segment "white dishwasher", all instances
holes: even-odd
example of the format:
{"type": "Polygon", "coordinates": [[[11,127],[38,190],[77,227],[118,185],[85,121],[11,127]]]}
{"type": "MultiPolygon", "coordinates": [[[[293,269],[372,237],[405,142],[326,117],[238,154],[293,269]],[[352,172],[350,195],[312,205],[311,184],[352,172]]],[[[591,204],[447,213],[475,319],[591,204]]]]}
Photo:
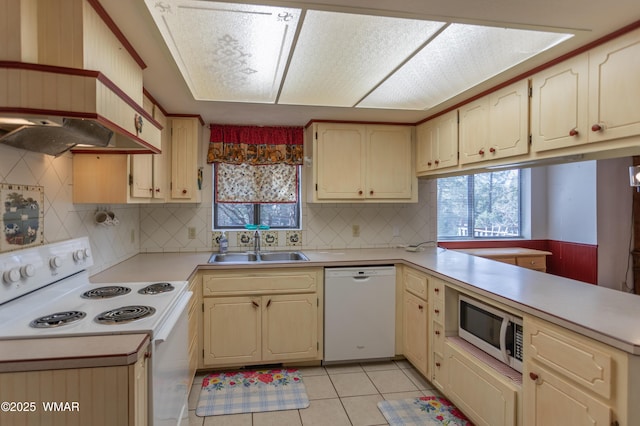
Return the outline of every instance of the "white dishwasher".
{"type": "Polygon", "coordinates": [[[325,268],[324,355],[324,363],[328,362],[382,359],[395,356],[395,266],[367,267],[325,268]]]}

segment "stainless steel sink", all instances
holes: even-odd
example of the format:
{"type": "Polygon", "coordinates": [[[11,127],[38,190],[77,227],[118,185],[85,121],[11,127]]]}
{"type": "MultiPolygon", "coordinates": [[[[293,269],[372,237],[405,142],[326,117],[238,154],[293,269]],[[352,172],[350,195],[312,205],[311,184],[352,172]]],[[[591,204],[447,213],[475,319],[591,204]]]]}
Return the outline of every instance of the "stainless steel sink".
{"type": "Polygon", "coordinates": [[[209,258],[209,263],[241,263],[256,262],[258,259],[255,253],[247,253],[243,252],[239,253],[233,252],[229,252],[227,253],[214,254],[209,258]]]}
{"type": "Polygon", "coordinates": [[[267,262],[287,262],[308,261],[309,259],[301,252],[296,251],[294,252],[263,252],[258,254],[246,252],[229,252],[222,254],[213,254],[208,261],[213,264],[218,263],[244,263],[267,262]]]}
{"type": "Polygon", "coordinates": [[[282,261],[308,261],[309,259],[301,252],[267,252],[263,253],[260,253],[260,260],[265,262],[282,261]]]}

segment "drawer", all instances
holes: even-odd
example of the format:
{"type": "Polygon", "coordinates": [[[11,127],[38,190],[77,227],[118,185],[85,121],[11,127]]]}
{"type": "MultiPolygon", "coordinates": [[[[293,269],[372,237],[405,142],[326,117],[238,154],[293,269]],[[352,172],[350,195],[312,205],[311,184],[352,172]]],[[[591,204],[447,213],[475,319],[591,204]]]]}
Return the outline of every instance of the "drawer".
{"type": "Polygon", "coordinates": [[[432,322],[433,346],[433,351],[443,355],[444,347],[445,333],[444,328],[442,324],[434,321],[432,322]]]}
{"type": "Polygon", "coordinates": [[[432,378],[432,382],[436,387],[442,391],[444,389],[445,377],[443,358],[442,354],[435,354],[434,352],[433,361],[432,378]]]}
{"type": "Polygon", "coordinates": [[[431,281],[431,287],[430,292],[434,300],[438,300],[444,303],[445,286],[443,282],[439,280],[435,279],[434,279],[432,280],[431,281]]]}
{"type": "Polygon", "coordinates": [[[423,300],[427,300],[427,292],[429,281],[428,276],[424,274],[409,269],[405,269],[404,276],[404,285],[406,290],[423,299],[423,300]]]}
{"type": "Polygon", "coordinates": [[[203,296],[214,296],[248,294],[270,294],[299,292],[306,293],[316,292],[322,281],[322,268],[315,269],[294,269],[278,271],[260,271],[250,272],[246,270],[242,272],[234,271],[221,271],[215,274],[208,274],[203,276],[203,296]]]}
{"type": "Polygon", "coordinates": [[[444,304],[443,300],[439,299],[434,299],[431,304],[432,308],[431,313],[431,318],[432,320],[440,322],[441,324],[444,323],[444,304]]]}
{"type": "Polygon", "coordinates": [[[513,256],[508,256],[504,257],[491,257],[491,259],[500,262],[515,265],[517,264],[516,258],[513,256]]]}
{"type": "Polygon", "coordinates": [[[519,266],[531,269],[546,269],[546,256],[521,256],[516,259],[516,264],[519,266]]]}
{"type": "Polygon", "coordinates": [[[529,358],[570,379],[585,388],[605,398],[611,398],[613,385],[613,348],[609,348],[569,331],[547,323],[529,319],[525,324],[525,350],[529,358]]]}

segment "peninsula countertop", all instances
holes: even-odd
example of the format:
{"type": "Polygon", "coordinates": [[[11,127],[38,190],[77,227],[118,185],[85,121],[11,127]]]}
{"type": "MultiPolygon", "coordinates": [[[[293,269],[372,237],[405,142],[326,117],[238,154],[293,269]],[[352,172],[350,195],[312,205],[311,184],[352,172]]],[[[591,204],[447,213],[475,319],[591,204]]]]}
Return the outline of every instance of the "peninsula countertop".
{"type": "Polygon", "coordinates": [[[325,267],[391,264],[405,264],[436,276],[459,288],[486,296],[521,312],[539,317],[635,355],[640,355],[640,296],[493,261],[444,248],[432,247],[416,253],[408,252],[401,248],[323,250],[302,250],[310,260],[305,262],[280,262],[214,265],[206,263],[212,253],[159,253],[139,254],[92,277],[92,281],[97,283],[112,282],[167,280],[186,280],[198,270],[242,269],[292,267],[325,267]]]}

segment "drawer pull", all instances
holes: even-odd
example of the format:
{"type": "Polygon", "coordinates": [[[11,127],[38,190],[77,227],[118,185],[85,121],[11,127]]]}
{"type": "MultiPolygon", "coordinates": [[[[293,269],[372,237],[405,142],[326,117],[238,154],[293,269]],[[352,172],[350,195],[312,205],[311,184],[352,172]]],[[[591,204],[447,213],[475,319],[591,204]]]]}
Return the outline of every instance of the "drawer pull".
{"type": "Polygon", "coordinates": [[[270,299],[269,299],[266,305],[267,309],[271,304],[272,300],[270,299]]]}
{"type": "Polygon", "coordinates": [[[256,301],[252,301],[253,306],[257,308],[259,307],[259,305],[256,301]]]}

